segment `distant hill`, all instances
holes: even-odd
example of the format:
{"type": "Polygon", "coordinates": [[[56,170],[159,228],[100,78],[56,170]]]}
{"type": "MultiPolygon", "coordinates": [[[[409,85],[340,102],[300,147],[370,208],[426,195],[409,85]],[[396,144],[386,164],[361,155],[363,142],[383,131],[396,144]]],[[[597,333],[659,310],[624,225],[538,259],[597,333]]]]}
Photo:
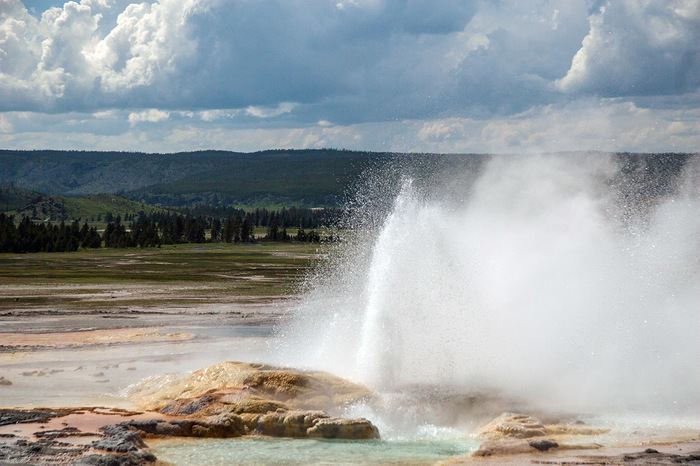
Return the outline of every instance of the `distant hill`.
{"type": "Polygon", "coordinates": [[[156,154],[112,152],[54,151],[5,151],[0,151],[0,183],[54,195],[73,196],[102,193],[118,194],[131,199],[164,205],[177,206],[205,203],[213,205],[229,205],[288,204],[312,206],[337,205],[340,197],[349,184],[360,174],[368,162],[382,154],[333,150],[278,150],[253,153],[241,153],[218,151],[187,152],[172,154],[156,154]]]}
{"type": "Polygon", "coordinates": [[[13,186],[0,186],[0,212],[7,211],[12,211],[23,208],[26,205],[39,195],[39,193],[20,188],[13,186]]]}
{"type": "MultiPolygon", "coordinates": [[[[71,198],[102,193],[117,195],[134,201],[173,207],[204,204],[211,206],[291,206],[312,207],[340,205],[350,189],[363,179],[369,181],[362,186],[369,187],[376,177],[397,182],[404,176],[411,176],[420,185],[439,186],[447,173],[474,173],[489,156],[474,154],[399,154],[322,149],[318,150],[273,150],[251,153],[208,151],[156,154],[116,152],[58,151],[22,151],[0,150],[0,185],[11,185],[4,198],[5,206],[17,206],[37,196],[37,192],[64,197],[60,199],[38,201],[41,207],[56,209],[78,209],[71,198]]],[[[626,154],[616,154],[624,178],[614,182],[623,195],[647,196],[660,194],[667,182],[678,174],[692,154],[626,154]]],[[[562,155],[569,157],[598,157],[607,154],[570,152],[562,155]]],[[[102,207],[81,207],[84,217],[97,215],[102,207]]],[[[460,182],[469,183],[473,176],[467,176],[460,182]]]]}
{"type": "Polygon", "coordinates": [[[124,216],[129,213],[137,213],[142,211],[148,214],[163,209],[139,202],[108,194],[91,195],[75,198],[53,195],[37,194],[27,203],[10,213],[18,217],[26,216],[34,220],[51,221],[67,221],[77,219],[95,221],[99,218],[104,219],[105,215],[110,213],[114,216],[124,216]]]}

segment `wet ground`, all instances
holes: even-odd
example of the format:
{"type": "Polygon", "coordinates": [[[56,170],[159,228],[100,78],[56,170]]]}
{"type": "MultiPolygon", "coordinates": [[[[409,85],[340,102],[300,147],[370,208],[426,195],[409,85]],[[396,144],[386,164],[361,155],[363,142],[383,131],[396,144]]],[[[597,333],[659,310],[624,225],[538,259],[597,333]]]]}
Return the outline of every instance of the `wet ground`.
{"type": "MultiPolygon", "coordinates": [[[[229,322],[225,325],[204,326],[197,320],[190,326],[178,319],[177,327],[161,326],[38,333],[1,333],[0,338],[3,346],[0,352],[0,375],[4,381],[0,388],[0,398],[3,407],[117,406],[122,407],[133,407],[124,394],[129,385],[156,374],[184,373],[225,360],[255,361],[263,358],[267,350],[267,341],[275,329],[268,317],[257,319],[250,319],[243,323],[229,322]]],[[[82,320],[91,328],[103,326],[102,319],[94,324],[82,320]]]]}

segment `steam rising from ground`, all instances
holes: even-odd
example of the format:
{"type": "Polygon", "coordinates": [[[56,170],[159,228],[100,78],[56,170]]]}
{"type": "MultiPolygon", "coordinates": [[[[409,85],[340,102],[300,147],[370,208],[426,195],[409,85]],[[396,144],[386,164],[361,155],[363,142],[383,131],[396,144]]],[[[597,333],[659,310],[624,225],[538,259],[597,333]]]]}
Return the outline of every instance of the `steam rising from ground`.
{"type": "Polygon", "coordinates": [[[614,156],[571,155],[492,158],[463,169],[438,170],[413,182],[405,177],[400,189],[392,191],[391,185],[402,173],[401,167],[383,171],[363,187],[354,220],[362,230],[340,245],[314,279],[292,327],[284,329],[280,347],[288,364],[314,367],[363,382],[376,389],[394,391],[408,385],[422,384],[458,387],[466,391],[489,389],[560,409],[604,412],[685,410],[700,407],[700,225],[700,165],[698,157],[690,157],[680,173],[656,169],[644,158],[632,164],[614,156]],[[377,208],[388,192],[395,194],[387,212],[377,208]]]}

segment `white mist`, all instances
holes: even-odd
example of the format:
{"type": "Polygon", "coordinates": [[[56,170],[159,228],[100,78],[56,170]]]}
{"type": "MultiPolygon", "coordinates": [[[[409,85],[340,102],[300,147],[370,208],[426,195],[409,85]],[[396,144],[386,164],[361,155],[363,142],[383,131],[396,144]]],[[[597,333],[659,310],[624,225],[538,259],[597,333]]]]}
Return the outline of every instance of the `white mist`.
{"type": "Polygon", "coordinates": [[[649,203],[621,197],[620,190],[608,189],[614,180],[625,180],[614,160],[601,155],[492,157],[478,173],[446,175],[439,185],[418,188],[406,181],[381,226],[341,245],[315,279],[291,327],[284,329],[279,349],[286,364],[318,368],[368,384],[379,391],[396,391],[410,385],[461,387],[464,391],[493,390],[553,409],[601,413],[695,411],[700,408],[700,193],[698,158],[691,159],[675,189],[649,203]]]}

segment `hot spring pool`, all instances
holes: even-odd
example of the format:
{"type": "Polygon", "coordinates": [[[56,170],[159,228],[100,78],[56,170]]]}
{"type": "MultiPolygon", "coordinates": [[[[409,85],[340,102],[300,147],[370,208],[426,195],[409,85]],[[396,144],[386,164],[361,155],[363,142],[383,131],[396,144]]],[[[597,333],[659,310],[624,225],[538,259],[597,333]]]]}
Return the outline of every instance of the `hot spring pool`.
{"type": "Polygon", "coordinates": [[[477,449],[479,442],[470,438],[435,440],[381,440],[367,441],[288,439],[254,438],[256,439],[188,439],[149,441],[149,446],[158,459],[177,465],[213,465],[217,464],[238,465],[262,465],[283,464],[287,465],[368,464],[389,464],[428,465],[466,454],[477,449]]]}

